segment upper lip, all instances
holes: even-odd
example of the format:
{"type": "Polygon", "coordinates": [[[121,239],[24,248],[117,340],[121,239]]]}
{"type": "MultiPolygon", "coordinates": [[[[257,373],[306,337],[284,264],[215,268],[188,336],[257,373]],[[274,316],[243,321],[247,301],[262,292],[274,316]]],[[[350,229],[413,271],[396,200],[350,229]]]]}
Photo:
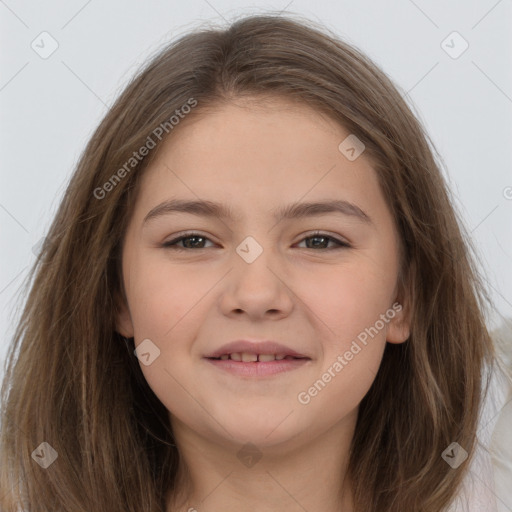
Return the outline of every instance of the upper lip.
{"type": "Polygon", "coordinates": [[[299,358],[310,358],[306,355],[298,352],[284,345],[277,342],[268,340],[262,341],[235,340],[222,346],[216,350],[205,355],[206,358],[218,358],[222,355],[236,353],[244,353],[261,355],[262,354],[282,355],[291,356],[299,358]]]}

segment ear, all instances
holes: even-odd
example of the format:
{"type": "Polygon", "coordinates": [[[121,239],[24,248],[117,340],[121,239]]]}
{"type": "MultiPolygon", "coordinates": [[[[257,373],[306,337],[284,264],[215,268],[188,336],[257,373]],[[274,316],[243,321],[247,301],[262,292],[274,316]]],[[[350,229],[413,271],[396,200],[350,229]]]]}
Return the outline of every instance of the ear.
{"type": "Polygon", "coordinates": [[[397,300],[390,309],[390,311],[394,311],[395,315],[390,321],[387,326],[386,339],[389,343],[398,344],[407,341],[410,335],[410,322],[408,315],[407,308],[399,302],[397,300]]]}
{"type": "Polygon", "coordinates": [[[412,319],[411,310],[412,297],[411,294],[411,282],[400,273],[398,281],[395,300],[389,311],[390,311],[389,318],[391,318],[387,326],[386,339],[389,343],[398,344],[403,343],[409,339],[412,319]]]}
{"type": "Polygon", "coordinates": [[[118,291],[116,292],[115,305],[115,319],[116,331],[120,334],[126,338],[134,337],[134,332],[133,325],[126,298],[123,292],[118,291]]]}

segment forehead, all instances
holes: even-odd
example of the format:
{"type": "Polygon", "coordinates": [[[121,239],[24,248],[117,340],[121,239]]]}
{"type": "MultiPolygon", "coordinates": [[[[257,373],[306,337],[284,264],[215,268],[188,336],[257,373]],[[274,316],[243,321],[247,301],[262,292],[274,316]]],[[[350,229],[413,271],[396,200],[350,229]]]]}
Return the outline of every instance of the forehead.
{"type": "Polygon", "coordinates": [[[371,162],[362,155],[354,161],[348,160],[340,151],[339,146],[350,134],[344,127],[310,107],[298,102],[272,98],[261,102],[245,99],[197,111],[189,119],[185,118],[162,144],[155,159],[147,168],[142,179],[137,203],[143,205],[144,216],[159,203],[172,198],[185,199],[205,199],[229,204],[234,218],[249,211],[257,214],[262,209],[270,213],[284,204],[298,203],[302,198],[307,202],[339,198],[354,203],[366,196],[378,195],[378,186],[371,162]]]}
{"type": "Polygon", "coordinates": [[[261,101],[246,98],[201,109],[200,106],[174,128],[171,135],[160,145],[154,168],[159,164],[187,166],[188,174],[199,173],[204,177],[209,168],[215,167],[215,176],[233,171],[245,179],[254,178],[263,180],[268,169],[271,177],[278,179],[275,170],[294,170],[298,173],[305,167],[325,167],[326,161],[332,165],[339,155],[338,145],[350,134],[343,126],[307,105],[300,102],[278,98],[268,98],[261,101]],[[186,165],[199,161],[203,166],[186,165]]]}

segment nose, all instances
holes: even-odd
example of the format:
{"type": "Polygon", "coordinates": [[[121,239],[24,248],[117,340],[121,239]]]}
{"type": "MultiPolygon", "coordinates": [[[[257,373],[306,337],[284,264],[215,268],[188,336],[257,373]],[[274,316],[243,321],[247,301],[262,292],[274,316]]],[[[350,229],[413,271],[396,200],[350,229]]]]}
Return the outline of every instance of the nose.
{"type": "Polygon", "coordinates": [[[249,263],[236,253],[234,255],[233,267],[226,277],[222,294],[221,303],[222,312],[226,315],[234,315],[238,316],[245,312],[252,320],[268,318],[277,319],[289,316],[293,309],[294,299],[290,278],[283,266],[279,264],[279,258],[274,251],[264,249],[255,260],[249,263]]]}

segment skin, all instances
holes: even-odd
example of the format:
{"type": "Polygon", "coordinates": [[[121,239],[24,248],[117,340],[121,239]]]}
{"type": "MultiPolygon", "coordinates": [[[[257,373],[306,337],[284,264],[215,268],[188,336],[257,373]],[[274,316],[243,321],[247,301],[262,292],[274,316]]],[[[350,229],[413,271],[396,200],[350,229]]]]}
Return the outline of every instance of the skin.
{"type": "Polygon", "coordinates": [[[393,219],[378,184],[377,177],[365,153],[350,162],[337,148],[350,132],[306,106],[276,98],[265,103],[239,99],[179,123],[145,172],[123,244],[123,275],[127,303],[122,302],[116,329],[126,337],[134,337],[136,347],[146,338],[159,348],[160,354],[149,366],[140,365],[149,385],[168,410],[176,442],[188,472],[181,471],[183,500],[168,495],[168,510],[227,511],[331,511],[352,511],[351,485],[345,473],[359,405],[375,378],[386,343],[403,343],[410,335],[404,309],[385,325],[308,404],[298,403],[298,393],[308,390],[364,330],[401,299],[397,285],[399,266],[399,239],[393,219]],[[276,340],[312,358],[299,369],[264,378],[249,378],[230,375],[210,364],[203,356],[230,341],[243,338],[276,340]],[[339,198],[355,204],[370,217],[371,223],[340,213],[274,221],[271,210],[295,202],[322,201],[339,198]],[[172,198],[218,201],[229,205],[238,218],[233,220],[196,216],[189,213],[172,213],[143,224],[144,216],[159,203],[172,198]],[[247,236],[252,236],[264,250],[254,262],[248,264],[235,250],[247,236]],[[247,442],[256,446],[261,459],[249,468],[236,455],[247,442]],[[161,246],[186,231],[197,231],[202,238],[177,244],[181,251],[161,246]],[[328,249],[337,245],[324,239],[308,239],[316,229],[350,244],[351,248],[328,249]]]}

